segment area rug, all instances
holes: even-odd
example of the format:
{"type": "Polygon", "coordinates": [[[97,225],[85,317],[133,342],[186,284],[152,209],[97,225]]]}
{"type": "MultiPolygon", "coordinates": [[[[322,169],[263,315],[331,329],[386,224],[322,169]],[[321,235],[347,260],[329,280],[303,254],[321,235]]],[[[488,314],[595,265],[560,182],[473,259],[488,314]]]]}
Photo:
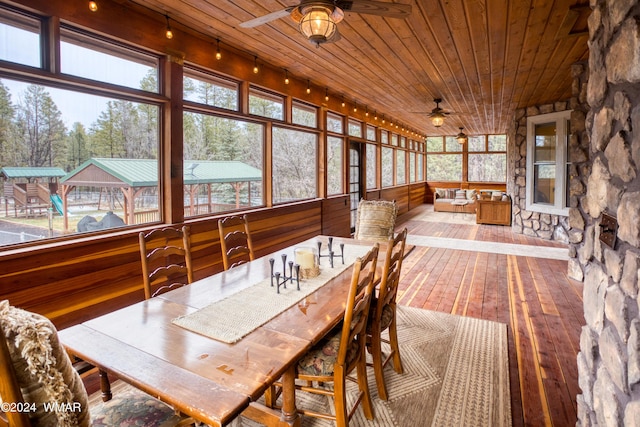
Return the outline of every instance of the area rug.
{"type": "MultiPolygon", "coordinates": [[[[381,401],[378,397],[372,370],[368,376],[376,418],[372,422],[365,418],[361,409],[357,410],[349,425],[355,427],[460,426],[486,427],[511,426],[511,415],[506,324],[499,323],[414,308],[398,307],[398,330],[404,373],[398,376],[388,364],[385,374],[389,396],[389,401],[381,401]]],[[[311,396],[307,393],[297,393],[297,406],[332,412],[332,402],[327,398],[311,396]]],[[[336,425],[331,421],[303,417],[302,427],[327,427],[336,425]]],[[[257,427],[261,424],[240,417],[231,424],[235,427],[257,427]]],[[[357,386],[348,382],[350,405],[356,396],[357,386]]]]}

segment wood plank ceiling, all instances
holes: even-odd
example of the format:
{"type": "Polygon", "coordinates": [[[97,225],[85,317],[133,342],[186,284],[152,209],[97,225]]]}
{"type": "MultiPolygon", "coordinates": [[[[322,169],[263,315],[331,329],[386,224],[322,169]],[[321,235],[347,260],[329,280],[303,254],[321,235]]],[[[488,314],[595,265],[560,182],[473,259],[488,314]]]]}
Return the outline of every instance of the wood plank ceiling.
{"type": "Polygon", "coordinates": [[[338,24],[341,37],[338,41],[315,47],[300,34],[294,21],[286,17],[249,29],[239,27],[239,23],[298,4],[298,0],[130,0],[147,9],[170,17],[172,24],[219,40],[222,46],[226,45],[244,52],[276,67],[286,68],[291,75],[328,89],[333,94],[341,94],[371,111],[376,110],[426,135],[456,134],[460,125],[468,135],[505,133],[515,109],[567,99],[571,96],[571,64],[588,58],[587,18],[590,11],[587,0],[401,0],[395,2],[410,4],[413,10],[407,19],[398,19],[346,12],[344,20],[338,24]],[[441,129],[434,128],[427,116],[435,106],[433,98],[443,98],[441,108],[457,114],[448,117],[441,129]]]}

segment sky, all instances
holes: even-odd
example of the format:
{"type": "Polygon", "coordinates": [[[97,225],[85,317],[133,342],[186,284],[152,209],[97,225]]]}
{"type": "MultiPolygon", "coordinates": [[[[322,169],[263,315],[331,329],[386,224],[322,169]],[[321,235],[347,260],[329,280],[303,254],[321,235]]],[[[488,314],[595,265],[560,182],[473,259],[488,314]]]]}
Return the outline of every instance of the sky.
{"type": "MultiPolygon", "coordinates": [[[[78,45],[63,42],[61,46],[61,69],[63,73],[96,80],[135,88],[139,88],[140,82],[147,74],[149,66],[85,48],[78,45]]],[[[88,129],[105,109],[109,98],[85,94],[47,87],[49,93],[60,111],[64,122],[68,129],[76,122],[80,122],[88,129]]],[[[0,23],[0,59],[36,67],[40,67],[39,50],[39,38],[36,33],[0,23]]],[[[10,91],[12,104],[17,105],[21,102],[27,83],[2,78],[2,82],[10,91]]]]}

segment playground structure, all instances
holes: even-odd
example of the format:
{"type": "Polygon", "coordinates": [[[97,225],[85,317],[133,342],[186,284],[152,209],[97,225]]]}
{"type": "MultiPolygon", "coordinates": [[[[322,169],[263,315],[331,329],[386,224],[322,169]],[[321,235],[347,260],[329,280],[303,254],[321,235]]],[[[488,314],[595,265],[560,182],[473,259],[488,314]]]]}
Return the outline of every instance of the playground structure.
{"type": "Polygon", "coordinates": [[[5,211],[5,217],[9,216],[10,211],[13,211],[13,216],[17,217],[23,214],[25,217],[46,215],[49,208],[54,208],[63,216],[62,205],[62,200],[57,193],[59,186],[58,180],[67,174],[63,169],[54,167],[3,167],[0,171],[0,175],[3,179],[3,199],[5,211]]]}

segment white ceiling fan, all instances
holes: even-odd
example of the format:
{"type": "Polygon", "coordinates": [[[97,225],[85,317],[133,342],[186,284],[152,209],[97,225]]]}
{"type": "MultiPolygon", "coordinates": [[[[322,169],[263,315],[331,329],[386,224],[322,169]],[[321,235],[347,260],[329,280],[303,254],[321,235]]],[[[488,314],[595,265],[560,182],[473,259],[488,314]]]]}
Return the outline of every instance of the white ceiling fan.
{"type": "Polygon", "coordinates": [[[285,8],[241,23],[240,28],[252,28],[285,17],[289,15],[298,25],[300,32],[310,41],[318,46],[322,43],[333,42],[339,39],[337,24],[344,19],[344,12],[350,12],[383,16],[391,18],[406,18],[411,12],[411,5],[376,1],[360,0],[345,1],[341,0],[302,0],[298,5],[285,8]]]}

